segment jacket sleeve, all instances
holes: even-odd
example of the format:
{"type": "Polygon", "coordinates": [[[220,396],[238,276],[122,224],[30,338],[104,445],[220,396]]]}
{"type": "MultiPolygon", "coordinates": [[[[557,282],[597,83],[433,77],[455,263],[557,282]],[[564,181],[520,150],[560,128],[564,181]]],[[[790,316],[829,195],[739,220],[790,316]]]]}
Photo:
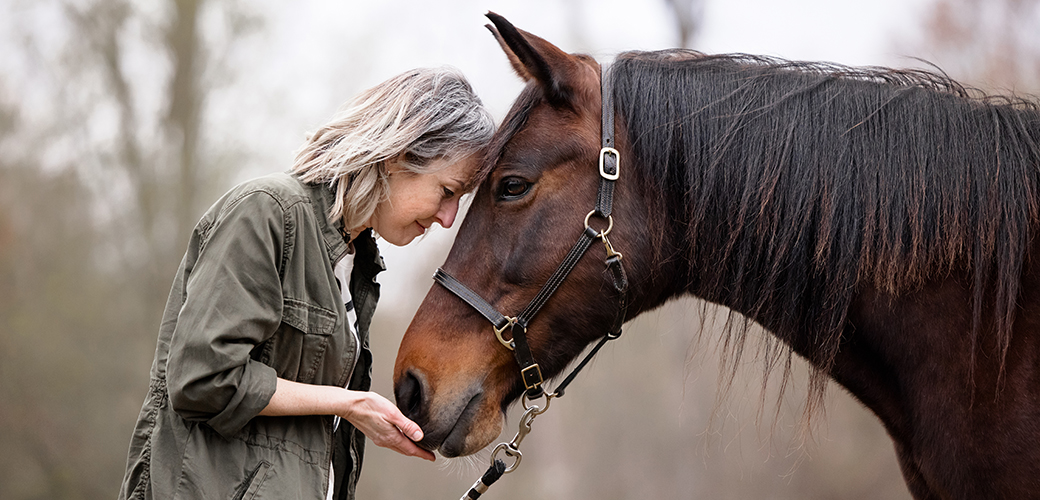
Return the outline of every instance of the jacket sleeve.
{"type": "Polygon", "coordinates": [[[283,208],[266,192],[253,192],[228,203],[205,233],[198,235],[199,253],[187,279],[185,299],[171,341],[167,366],[167,379],[171,406],[184,419],[204,422],[223,436],[228,437],[238,432],[269,403],[276,386],[276,374],[273,368],[251,358],[250,353],[259,344],[273,335],[281,322],[283,300],[279,268],[284,248],[286,222],[283,208]]]}

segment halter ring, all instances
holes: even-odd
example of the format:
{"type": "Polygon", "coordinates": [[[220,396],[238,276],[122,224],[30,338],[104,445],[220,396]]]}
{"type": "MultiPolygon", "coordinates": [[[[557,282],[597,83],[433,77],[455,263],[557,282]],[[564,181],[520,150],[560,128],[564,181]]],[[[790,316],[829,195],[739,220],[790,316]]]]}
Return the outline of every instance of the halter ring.
{"type": "Polygon", "coordinates": [[[556,393],[543,392],[543,396],[546,398],[544,408],[538,406],[533,404],[535,400],[541,399],[542,395],[534,400],[529,399],[526,392],[522,396],[522,404],[525,409],[533,415],[536,416],[545,412],[548,408],[553,398],[558,396],[556,393]]]}
{"type": "MultiPolygon", "coordinates": [[[[609,234],[612,229],[613,225],[613,221],[612,216],[608,215],[607,218],[608,222],[608,226],[606,230],[600,231],[597,236],[601,238],[609,234]]],[[[591,216],[595,214],[597,210],[591,210],[586,216],[584,220],[584,226],[588,229],[592,229],[589,223],[591,216]]]]}

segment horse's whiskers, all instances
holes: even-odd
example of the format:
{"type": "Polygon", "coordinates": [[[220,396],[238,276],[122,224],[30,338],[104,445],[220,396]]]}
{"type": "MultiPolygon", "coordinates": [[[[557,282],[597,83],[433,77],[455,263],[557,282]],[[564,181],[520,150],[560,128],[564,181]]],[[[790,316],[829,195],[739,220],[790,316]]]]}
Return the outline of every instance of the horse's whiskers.
{"type": "Polygon", "coordinates": [[[490,462],[490,450],[486,448],[476,453],[465,456],[448,458],[443,456],[439,462],[439,468],[443,471],[453,474],[459,477],[468,477],[473,475],[482,473],[490,462]]]}

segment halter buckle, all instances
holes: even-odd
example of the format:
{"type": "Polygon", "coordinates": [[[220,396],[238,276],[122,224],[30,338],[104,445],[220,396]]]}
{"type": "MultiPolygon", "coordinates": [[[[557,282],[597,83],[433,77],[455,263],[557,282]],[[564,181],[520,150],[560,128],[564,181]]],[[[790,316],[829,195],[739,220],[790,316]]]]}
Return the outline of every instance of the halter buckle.
{"type": "Polygon", "coordinates": [[[603,147],[600,152],[599,157],[599,174],[605,179],[615,181],[619,178],[620,168],[620,157],[619,153],[616,149],[609,147],[603,147]],[[613,172],[608,172],[606,168],[605,161],[607,155],[613,155],[614,159],[613,172]]]}
{"type": "Polygon", "coordinates": [[[525,387],[529,391],[533,389],[539,388],[544,381],[539,365],[536,363],[522,369],[521,374],[525,387]]]}

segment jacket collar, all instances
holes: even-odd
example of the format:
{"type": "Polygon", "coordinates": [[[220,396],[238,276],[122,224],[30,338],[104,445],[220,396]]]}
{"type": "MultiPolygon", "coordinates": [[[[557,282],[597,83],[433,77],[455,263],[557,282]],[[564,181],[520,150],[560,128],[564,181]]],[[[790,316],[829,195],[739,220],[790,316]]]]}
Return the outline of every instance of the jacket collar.
{"type": "Polygon", "coordinates": [[[353,245],[356,251],[355,266],[368,276],[373,278],[379,273],[385,270],[385,263],[380,255],[376,241],[373,235],[373,230],[370,228],[363,231],[353,239],[353,245]]]}
{"type": "MultiPolygon", "coordinates": [[[[308,192],[312,201],[312,206],[324,240],[330,261],[336,263],[350,250],[346,239],[348,234],[344,228],[342,219],[329,220],[329,212],[334,202],[335,191],[333,187],[323,183],[303,183],[297,176],[292,175],[308,192]]],[[[357,254],[354,265],[363,267],[365,273],[373,277],[378,273],[385,270],[385,264],[379,253],[371,227],[360,234],[353,237],[353,244],[357,254]]]]}

